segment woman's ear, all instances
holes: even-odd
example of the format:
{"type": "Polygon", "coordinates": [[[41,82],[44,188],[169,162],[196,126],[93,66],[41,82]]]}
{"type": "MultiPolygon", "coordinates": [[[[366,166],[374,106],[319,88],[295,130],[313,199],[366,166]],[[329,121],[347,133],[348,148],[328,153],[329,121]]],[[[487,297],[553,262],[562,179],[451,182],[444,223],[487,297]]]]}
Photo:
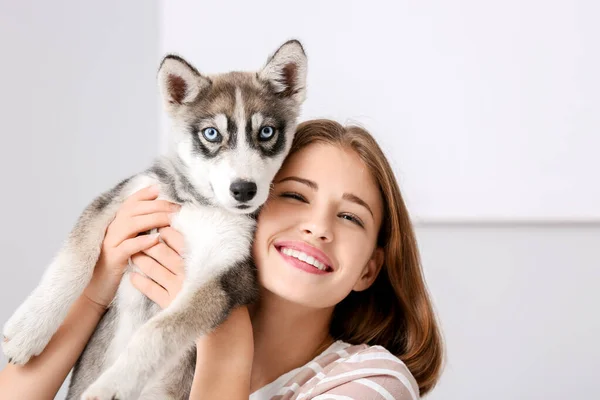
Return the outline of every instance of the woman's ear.
{"type": "Polygon", "coordinates": [[[365,266],[358,280],[353,288],[354,291],[363,291],[369,288],[373,283],[377,277],[380,271],[384,261],[384,252],[381,247],[377,247],[374,251],[371,257],[365,266]]]}

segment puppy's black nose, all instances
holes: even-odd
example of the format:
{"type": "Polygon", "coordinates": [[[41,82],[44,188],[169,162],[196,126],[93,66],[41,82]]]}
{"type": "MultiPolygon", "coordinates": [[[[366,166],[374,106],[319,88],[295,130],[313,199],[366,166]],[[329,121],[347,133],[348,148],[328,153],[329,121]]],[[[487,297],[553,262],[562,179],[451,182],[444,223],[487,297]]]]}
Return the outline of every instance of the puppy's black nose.
{"type": "Polygon", "coordinates": [[[257,185],[253,182],[246,181],[242,180],[238,180],[233,182],[230,186],[230,190],[234,198],[238,201],[242,202],[246,202],[252,199],[256,195],[257,189],[257,185]]]}

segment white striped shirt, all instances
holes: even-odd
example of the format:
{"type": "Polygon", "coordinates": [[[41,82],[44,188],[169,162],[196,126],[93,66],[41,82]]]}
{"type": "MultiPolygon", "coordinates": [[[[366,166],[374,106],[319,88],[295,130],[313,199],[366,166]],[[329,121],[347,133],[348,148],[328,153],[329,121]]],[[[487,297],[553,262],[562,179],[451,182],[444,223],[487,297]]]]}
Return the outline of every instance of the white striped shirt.
{"type": "Polygon", "coordinates": [[[274,381],[251,394],[249,400],[394,400],[419,400],[419,392],[417,383],[404,363],[381,346],[351,345],[342,341],[337,341],[310,362],[283,375],[274,381]]]}

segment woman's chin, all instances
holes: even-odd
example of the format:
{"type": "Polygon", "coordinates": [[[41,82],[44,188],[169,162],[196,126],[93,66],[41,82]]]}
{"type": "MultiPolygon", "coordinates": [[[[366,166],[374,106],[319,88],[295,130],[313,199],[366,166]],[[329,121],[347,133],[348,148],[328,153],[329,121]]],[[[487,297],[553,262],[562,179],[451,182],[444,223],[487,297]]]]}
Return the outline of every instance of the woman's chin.
{"type": "Polygon", "coordinates": [[[282,300],[301,306],[320,309],[324,308],[331,307],[338,303],[336,296],[331,296],[333,290],[327,290],[322,287],[316,286],[310,282],[303,282],[301,279],[271,275],[269,279],[265,279],[261,276],[261,282],[262,290],[268,291],[270,295],[273,295],[282,300]]]}

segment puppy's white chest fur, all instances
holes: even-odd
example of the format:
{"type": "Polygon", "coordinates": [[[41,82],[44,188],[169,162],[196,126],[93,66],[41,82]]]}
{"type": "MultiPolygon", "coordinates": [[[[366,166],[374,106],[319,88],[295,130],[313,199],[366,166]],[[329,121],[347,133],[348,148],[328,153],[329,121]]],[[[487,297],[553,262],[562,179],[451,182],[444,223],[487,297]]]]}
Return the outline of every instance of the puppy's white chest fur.
{"type": "Polygon", "coordinates": [[[255,221],[247,215],[234,214],[218,208],[190,205],[184,205],[172,221],[171,226],[183,234],[186,246],[183,256],[185,260],[187,279],[192,280],[197,283],[204,282],[220,274],[237,262],[247,259],[250,255],[252,239],[254,233],[255,221]]]}

